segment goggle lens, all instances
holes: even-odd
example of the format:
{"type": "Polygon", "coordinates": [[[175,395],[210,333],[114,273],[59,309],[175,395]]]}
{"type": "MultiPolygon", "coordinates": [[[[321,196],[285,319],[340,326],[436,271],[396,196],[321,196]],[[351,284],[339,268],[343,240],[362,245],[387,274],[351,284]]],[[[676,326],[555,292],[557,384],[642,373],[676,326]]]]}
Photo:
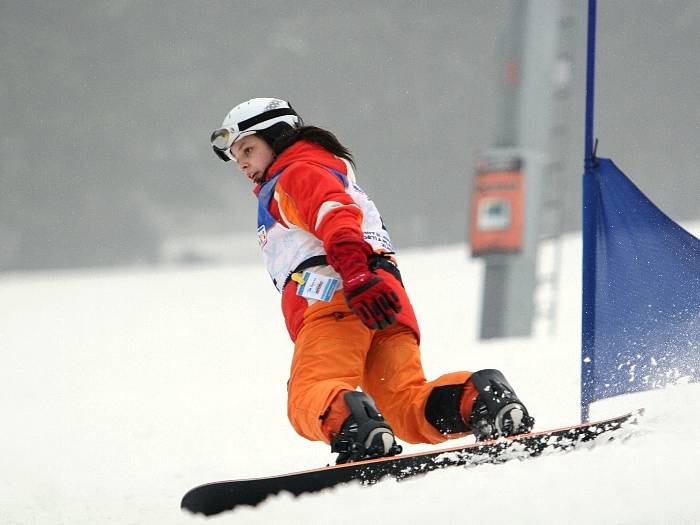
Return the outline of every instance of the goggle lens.
{"type": "Polygon", "coordinates": [[[213,147],[222,150],[228,150],[235,140],[235,136],[229,129],[225,128],[221,128],[214,131],[211,136],[210,140],[213,147]]]}

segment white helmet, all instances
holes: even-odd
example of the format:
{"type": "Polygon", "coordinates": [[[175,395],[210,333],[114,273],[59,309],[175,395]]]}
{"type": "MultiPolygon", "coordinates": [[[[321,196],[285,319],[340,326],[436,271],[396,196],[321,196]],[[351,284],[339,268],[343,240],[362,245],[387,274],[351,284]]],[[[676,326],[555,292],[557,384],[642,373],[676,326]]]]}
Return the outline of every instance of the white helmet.
{"type": "Polygon", "coordinates": [[[289,102],[274,98],[254,98],[236,106],[226,115],[221,127],[213,132],[210,139],[215,154],[224,161],[232,160],[230,148],[236,141],[246,136],[257,133],[272,146],[276,138],[285,131],[303,125],[301,117],[294,111],[289,102]]]}

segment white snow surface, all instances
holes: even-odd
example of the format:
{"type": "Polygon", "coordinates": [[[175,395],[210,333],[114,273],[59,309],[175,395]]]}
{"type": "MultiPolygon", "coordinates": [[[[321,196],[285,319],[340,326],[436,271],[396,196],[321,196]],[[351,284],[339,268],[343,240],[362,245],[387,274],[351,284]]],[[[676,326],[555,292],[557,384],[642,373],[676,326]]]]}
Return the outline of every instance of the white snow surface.
{"type": "MultiPolygon", "coordinates": [[[[370,488],[353,484],[298,498],[283,493],[254,508],[247,507],[208,519],[180,511],[180,497],[192,486],[215,480],[263,476],[323,466],[334,459],[325,444],[309,442],[296,435],[286,420],[286,383],[292,350],[279,310],[278,297],[260,263],[241,267],[152,268],[0,275],[0,411],[3,420],[0,435],[0,524],[187,524],[191,523],[300,524],[416,523],[573,524],[663,524],[700,523],[700,500],[697,486],[700,463],[700,384],[689,384],[598,402],[592,407],[592,418],[612,416],[642,406],[647,409],[638,436],[578,451],[499,465],[449,469],[399,483],[390,479],[370,488]]],[[[534,338],[478,341],[482,263],[469,258],[464,245],[399,252],[402,271],[423,331],[422,354],[427,376],[460,369],[501,368],[537,420],[536,431],[579,421],[580,287],[580,236],[565,238],[558,319],[552,336],[539,323],[534,338]]],[[[241,246],[241,257],[247,257],[254,246],[241,246]]],[[[409,452],[432,447],[407,444],[409,452]]]]}

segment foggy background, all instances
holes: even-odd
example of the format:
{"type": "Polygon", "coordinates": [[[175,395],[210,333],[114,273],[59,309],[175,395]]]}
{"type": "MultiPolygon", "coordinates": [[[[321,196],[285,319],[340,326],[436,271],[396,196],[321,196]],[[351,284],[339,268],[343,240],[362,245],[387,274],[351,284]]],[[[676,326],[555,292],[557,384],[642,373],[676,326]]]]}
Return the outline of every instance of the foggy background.
{"type": "MultiPolygon", "coordinates": [[[[207,139],[231,107],[253,96],[288,99],[307,122],[331,129],[356,155],[360,185],[376,200],[397,248],[466,241],[469,198],[476,157],[493,142],[503,69],[496,54],[512,1],[371,2],[175,1],[88,0],[82,1],[1,0],[0,13],[0,271],[160,263],[168,260],[167,245],[182,239],[247,234],[255,244],[255,203],[249,182],[230,164],[221,163],[212,153],[207,139]]],[[[696,0],[654,1],[599,2],[596,93],[596,136],[600,138],[599,155],[610,157],[660,207],[676,221],[700,218],[700,3],[696,0]]],[[[565,231],[580,228],[585,54],[585,2],[572,1],[579,47],[572,51],[570,127],[566,157],[565,231]]]]}

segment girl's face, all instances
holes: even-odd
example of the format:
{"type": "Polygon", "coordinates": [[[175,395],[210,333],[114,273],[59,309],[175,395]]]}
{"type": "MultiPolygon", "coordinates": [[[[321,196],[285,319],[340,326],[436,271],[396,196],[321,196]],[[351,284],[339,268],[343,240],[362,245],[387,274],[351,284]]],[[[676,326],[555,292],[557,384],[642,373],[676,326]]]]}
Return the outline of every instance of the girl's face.
{"type": "Polygon", "coordinates": [[[234,158],[241,172],[247,176],[252,181],[256,183],[260,183],[264,182],[267,168],[271,165],[275,157],[274,152],[267,142],[256,134],[252,134],[245,137],[236,142],[231,146],[230,151],[234,158]]]}

